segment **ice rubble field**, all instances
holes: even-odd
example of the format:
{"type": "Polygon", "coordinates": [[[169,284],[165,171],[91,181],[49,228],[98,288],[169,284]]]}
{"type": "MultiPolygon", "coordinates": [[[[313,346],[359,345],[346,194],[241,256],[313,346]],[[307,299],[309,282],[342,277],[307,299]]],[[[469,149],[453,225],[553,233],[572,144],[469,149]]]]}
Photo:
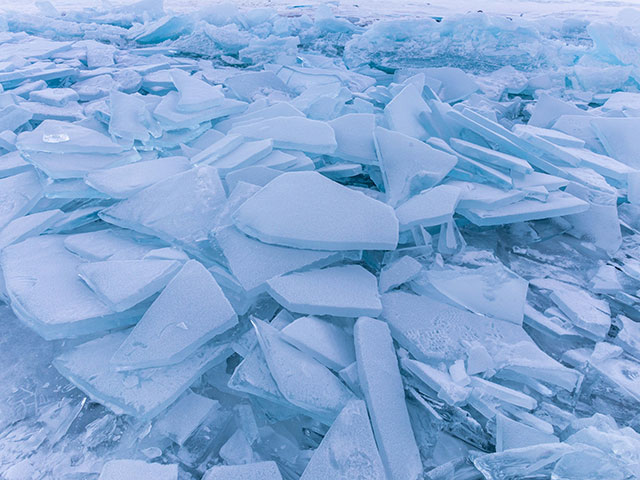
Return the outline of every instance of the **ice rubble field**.
{"type": "Polygon", "coordinates": [[[148,0],[135,6],[60,12],[44,1],[36,14],[7,13],[0,16],[0,256],[3,329],[0,340],[0,477],[4,480],[267,480],[622,479],[640,478],[640,52],[639,11],[625,10],[615,21],[572,18],[533,21],[476,13],[433,19],[364,22],[319,8],[309,15],[221,5],[189,14],[165,14],[160,2],[148,0]]]}

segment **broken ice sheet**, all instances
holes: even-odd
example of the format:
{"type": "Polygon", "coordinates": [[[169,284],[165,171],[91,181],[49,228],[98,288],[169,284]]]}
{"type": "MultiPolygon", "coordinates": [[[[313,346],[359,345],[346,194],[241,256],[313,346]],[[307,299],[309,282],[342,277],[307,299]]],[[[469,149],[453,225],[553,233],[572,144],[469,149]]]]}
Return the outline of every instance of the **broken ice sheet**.
{"type": "Polygon", "coordinates": [[[210,229],[215,226],[215,214],[226,200],[226,193],[216,170],[207,166],[203,166],[179,173],[146,188],[126,199],[102,211],[100,215],[103,220],[125,228],[130,228],[139,232],[152,234],[169,242],[176,242],[192,249],[197,248],[197,243],[206,240],[210,229]]]}
{"type": "Polygon", "coordinates": [[[248,138],[257,139],[272,139],[275,147],[285,149],[300,150],[304,152],[322,154],[331,154],[336,150],[337,146],[334,130],[327,123],[302,117],[276,117],[233,127],[229,133],[242,135],[248,138]]]}
{"type": "Polygon", "coordinates": [[[163,411],[170,405],[198,378],[211,367],[223,361],[233,352],[226,344],[207,344],[183,361],[170,366],[121,372],[114,369],[109,361],[131,332],[127,330],[106,335],[69,349],[54,360],[54,365],[62,375],[97,402],[101,403],[117,413],[132,415],[142,419],[151,419],[163,411]]]}
{"type": "Polygon", "coordinates": [[[29,238],[23,242],[6,247],[2,252],[0,262],[5,280],[5,287],[15,312],[20,319],[47,339],[74,337],[129,325],[136,323],[141,311],[132,310],[117,313],[102,302],[77,275],[77,267],[81,263],[81,259],[67,250],[64,245],[65,237],[56,234],[29,238]],[[23,278],[29,278],[33,281],[25,282],[23,278]]]}
{"type": "Polygon", "coordinates": [[[412,480],[417,480],[423,473],[422,465],[406,406],[403,385],[389,328],[384,322],[361,316],[356,323],[354,329],[355,347],[360,385],[366,400],[376,440],[388,478],[412,480]]]}
{"type": "Polygon", "coordinates": [[[125,260],[121,261],[114,261],[83,263],[78,266],[78,274],[96,294],[102,301],[115,311],[120,312],[128,309],[151,296],[164,287],[178,270],[180,266],[180,262],[168,260],[125,260]]]}
{"type": "Polygon", "coordinates": [[[251,463],[244,465],[226,465],[214,466],[207,470],[203,476],[203,480],[282,480],[281,474],[276,463],[272,461],[265,461],[263,462],[251,463]]]}
{"type": "Polygon", "coordinates": [[[245,235],[234,227],[230,226],[216,232],[214,236],[216,244],[220,247],[232,273],[246,291],[252,294],[266,288],[266,282],[275,277],[307,267],[320,267],[338,260],[343,256],[339,253],[327,251],[296,249],[263,243],[245,235]]]}
{"type": "Polygon", "coordinates": [[[458,161],[455,156],[436,149],[429,145],[402,133],[378,127],[375,130],[375,145],[378,159],[383,176],[388,203],[394,206],[411,195],[436,185],[448,174],[458,161]]]}
{"type": "Polygon", "coordinates": [[[234,222],[241,231],[264,242],[291,247],[324,250],[394,249],[398,241],[398,223],[394,212],[389,206],[330,180],[315,172],[294,172],[278,176],[245,202],[233,215],[234,222]]]}
{"type": "Polygon", "coordinates": [[[260,344],[271,373],[281,393],[291,404],[307,411],[311,415],[328,424],[332,422],[352,396],[346,386],[327,368],[307,354],[302,352],[288,343],[282,338],[281,333],[269,324],[254,318],[252,321],[256,330],[260,344]]]}
{"type": "Polygon", "coordinates": [[[203,265],[194,260],[189,260],[171,280],[162,292],[149,308],[111,359],[111,364],[121,369],[136,369],[175,364],[182,361],[212,338],[232,328],[237,322],[236,314],[216,281],[203,265]]]}
{"type": "Polygon", "coordinates": [[[340,480],[350,480],[356,478],[366,478],[372,480],[383,480],[387,479],[374,439],[365,403],[361,400],[352,400],[346,405],[338,416],[314,453],[300,480],[321,480],[329,478],[340,480]]]}
{"type": "Polygon", "coordinates": [[[428,281],[434,288],[454,302],[474,312],[509,321],[518,325],[522,325],[528,283],[523,279],[505,267],[500,263],[471,269],[453,266],[446,269],[431,269],[426,272],[426,277],[428,281]]]}
{"type": "Polygon", "coordinates": [[[362,267],[357,265],[343,265],[335,267],[291,273],[269,280],[267,290],[270,295],[284,307],[293,312],[314,315],[327,315],[353,317],[365,315],[376,316],[380,314],[382,308],[378,294],[377,280],[372,274],[362,267]]]}
{"type": "Polygon", "coordinates": [[[309,354],[328,367],[336,371],[346,368],[355,361],[352,336],[337,325],[327,320],[312,316],[298,318],[281,330],[284,339],[302,351],[309,354]]]}
{"type": "Polygon", "coordinates": [[[190,164],[185,157],[164,157],[153,160],[142,161],[106,169],[89,172],[85,177],[85,182],[95,189],[106,194],[115,199],[124,199],[153,184],[187,170],[190,164]]]}
{"type": "Polygon", "coordinates": [[[111,460],[104,465],[98,480],[121,480],[127,478],[152,478],[158,480],[178,480],[178,464],[165,465],[154,463],[149,463],[139,460],[111,460]]]}

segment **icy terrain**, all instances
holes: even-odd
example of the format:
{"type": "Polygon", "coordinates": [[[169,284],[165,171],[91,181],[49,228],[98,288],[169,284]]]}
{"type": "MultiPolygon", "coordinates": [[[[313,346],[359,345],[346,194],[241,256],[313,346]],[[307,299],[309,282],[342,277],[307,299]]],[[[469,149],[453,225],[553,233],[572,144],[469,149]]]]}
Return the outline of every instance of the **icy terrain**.
{"type": "Polygon", "coordinates": [[[0,307],[0,480],[347,480],[488,479],[619,480],[640,478],[640,50],[640,11],[624,8],[628,3],[493,2],[481,12],[464,2],[343,2],[331,6],[273,1],[268,9],[259,1],[206,6],[190,0],[146,1],[133,5],[61,1],[21,5],[5,1],[0,21],[0,295],[6,304],[0,307]]]}

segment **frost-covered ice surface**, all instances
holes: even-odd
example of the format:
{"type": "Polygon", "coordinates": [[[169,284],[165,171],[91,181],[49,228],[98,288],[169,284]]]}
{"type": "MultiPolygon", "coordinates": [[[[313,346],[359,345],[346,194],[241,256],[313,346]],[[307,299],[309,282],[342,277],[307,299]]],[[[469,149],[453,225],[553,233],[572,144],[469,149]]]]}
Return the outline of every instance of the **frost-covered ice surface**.
{"type": "Polygon", "coordinates": [[[495,2],[484,12],[466,13],[464,2],[392,3],[381,20],[380,2],[335,4],[338,16],[315,0],[301,5],[275,0],[268,9],[240,9],[230,4],[200,7],[196,2],[147,0],[132,7],[59,1],[28,6],[0,16],[0,294],[7,305],[0,307],[0,477],[4,480],[54,480],[495,479],[610,480],[640,478],[640,137],[640,13],[620,3],[569,3],[495,2]]]}

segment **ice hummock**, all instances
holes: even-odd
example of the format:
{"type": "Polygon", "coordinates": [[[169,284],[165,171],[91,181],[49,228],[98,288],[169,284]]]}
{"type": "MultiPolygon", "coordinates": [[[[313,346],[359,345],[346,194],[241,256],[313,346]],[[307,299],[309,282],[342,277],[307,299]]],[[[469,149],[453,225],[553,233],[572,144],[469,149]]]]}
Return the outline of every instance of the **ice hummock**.
{"type": "Polygon", "coordinates": [[[0,297],[5,300],[0,353],[0,477],[10,480],[31,478],[294,479],[590,478],[623,479],[639,476],[640,276],[640,176],[636,135],[640,110],[637,11],[627,10],[613,22],[580,17],[532,19],[528,15],[505,17],[482,13],[374,21],[327,7],[244,10],[228,3],[180,15],[165,10],[160,2],[144,0],[132,6],[65,11],[47,2],[38,2],[39,14],[3,13],[0,43],[0,297]]]}

